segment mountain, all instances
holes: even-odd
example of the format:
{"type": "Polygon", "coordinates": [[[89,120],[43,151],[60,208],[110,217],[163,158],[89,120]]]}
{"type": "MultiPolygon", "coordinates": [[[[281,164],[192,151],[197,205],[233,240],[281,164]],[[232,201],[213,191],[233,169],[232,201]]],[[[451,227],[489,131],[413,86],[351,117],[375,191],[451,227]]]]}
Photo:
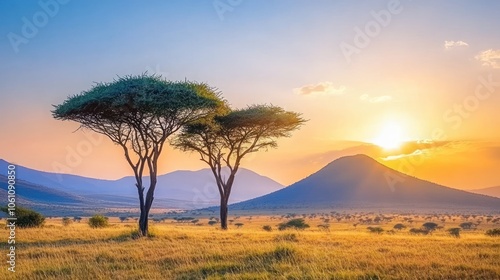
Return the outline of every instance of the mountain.
{"type": "MultiPolygon", "coordinates": [[[[86,202],[84,198],[80,197],[61,191],[53,189],[21,180],[16,180],[15,185],[16,199],[23,199],[25,202],[33,204],[34,203],[46,203],[69,204],[82,204],[86,202]]],[[[0,189],[7,192],[8,188],[8,180],[6,176],[0,174],[0,189]]]]}
{"type": "MultiPolygon", "coordinates": [[[[16,179],[56,191],[63,192],[70,196],[76,196],[93,200],[101,200],[105,202],[131,202],[135,200],[134,205],[137,205],[137,190],[135,186],[135,180],[133,176],[125,177],[118,180],[106,180],[90,178],[74,175],[44,172],[16,165],[16,179]]],[[[219,201],[219,194],[211,172],[209,168],[196,171],[176,171],[163,175],[158,176],[158,182],[155,192],[155,205],[162,200],[165,207],[172,203],[172,209],[180,206],[185,209],[196,208],[202,206],[217,205],[219,201]]],[[[236,178],[231,196],[231,203],[251,199],[283,188],[283,186],[270,178],[260,175],[248,169],[240,168],[236,178]]],[[[0,159],[0,175],[6,175],[8,163],[0,159]]],[[[150,177],[143,177],[144,182],[148,182],[150,177]]]]}
{"type": "Polygon", "coordinates": [[[469,191],[474,193],[486,195],[494,197],[500,198],[500,186],[495,186],[497,187],[492,187],[486,188],[469,190],[469,191]]]}
{"type": "Polygon", "coordinates": [[[400,173],[381,164],[375,160],[365,155],[356,155],[339,158],[312,175],[283,189],[267,195],[232,205],[230,209],[266,209],[289,208],[328,208],[332,207],[358,209],[395,209],[430,210],[434,209],[453,210],[500,210],[500,199],[449,188],[400,173]]]}

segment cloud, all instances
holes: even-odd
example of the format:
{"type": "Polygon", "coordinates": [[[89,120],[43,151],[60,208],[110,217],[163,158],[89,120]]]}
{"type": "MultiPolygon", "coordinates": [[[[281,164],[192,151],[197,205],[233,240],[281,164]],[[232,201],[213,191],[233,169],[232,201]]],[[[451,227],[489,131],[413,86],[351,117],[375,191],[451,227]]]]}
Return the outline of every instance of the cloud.
{"type": "Polygon", "coordinates": [[[374,97],[370,97],[368,94],[364,94],[360,96],[360,100],[364,102],[374,103],[378,103],[387,102],[392,100],[392,97],[388,95],[378,96],[374,97]]]}
{"type": "Polygon", "coordinates": [[[450,49],[458,47],[468,47],[469,45],[469,44],[463,41],[446,41],[444,42],[444,46],[446,49],[450,49]]]}
{"type": "Polygon", "coordinates": [[[498,50],[489,49],[478,54],[475,58],[482,63],[483,66],[489,66],[495,68],[500,68],[500,49],[498,50]]]}
{"type": "Polygon", "coordinates": [[[324,81],[326,82],[322,82],[315,84],[311,84],[303,86],[299,88],[295,88],[293,91],[297,94],[302,95],[315,95],[319,94],[328,95],[340,95],[345,94],[346,90],[346,86],[342,85],[337,88],[334,87],[332,82],[330,82],[324,81]]]}

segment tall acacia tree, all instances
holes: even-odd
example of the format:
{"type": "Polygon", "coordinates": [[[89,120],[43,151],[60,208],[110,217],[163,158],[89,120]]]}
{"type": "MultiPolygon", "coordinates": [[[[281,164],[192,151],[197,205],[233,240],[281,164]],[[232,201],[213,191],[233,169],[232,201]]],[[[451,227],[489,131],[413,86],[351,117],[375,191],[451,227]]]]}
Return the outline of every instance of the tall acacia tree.
{"type": "Polygon", "coordinates": [[[298,113],[286,111],[280,107],[265,105],[254,105],[247,108],[233,111],[227,110],[221,115],[213,115],[185,126],[174,142],[174,146],[184,151],[194,151],[199,153],[202,161],[208,164],[215,178],[220,196],[220,220],[222,229],[227,229],[228,203],[236,174],[244,157],[248,154],[264,149],[277,147],[277,138],[291,136],[291,132],[299,128],[305,121],[298,113]],[[225,177],[223,169],[226,165],[229,170],[229,175],[225,177]]]}
{"type": "Polygon", "coordinates": [[[54,118],[61,120],[70,120],[80,123],[81,127],[105,135],[110,138],[112,142],[122,147],[126,159],[134,173],[139,199],[140,209],[139,228],[142,236],[146,236],[148,232],[148,217],[153,202],[158,172],[158,159],[163,150],[166,140],[184,126],[207,116],[223,103],[217,92],[206,84],[191,82],[172,82],[164,80],[159,76],[142,74],[144,75],[122,77],[110,83],[99,83],[89,90],[70,97],[52,111],[54,118]],[[146,188],[143,179],[144,172],[149,172],[149,186],[145,196],[144,192],[146,188]]]}

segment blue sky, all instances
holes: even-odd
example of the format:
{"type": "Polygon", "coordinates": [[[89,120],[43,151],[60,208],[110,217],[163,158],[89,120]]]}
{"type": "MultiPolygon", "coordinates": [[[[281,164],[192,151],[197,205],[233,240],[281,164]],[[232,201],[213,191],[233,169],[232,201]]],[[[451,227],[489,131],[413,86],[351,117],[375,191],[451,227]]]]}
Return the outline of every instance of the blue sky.
{"type": "MultiPolygon", "coordinates": [[[[442,114],[468,97],[478,84],[478,77],[492,75],[494,80],[499,80],[500,30],[500,1],[419,1],[401,0],[398,6],[401,12],[391,15],[391,19],[349,62],[340,48],[342,42],[353,45],[357,27],[363,30],[374,18],[373,14],[387,9],[395,1],[252,1],[248,0],[164,1],[87,1],[71,0],[64,4],[52,0],[34,1],[5,1],[0,1],[0,95],[2,99],[0,114],[2,134],[0,156],[45,170],[65,156],[65,146],[76,146],[85,137],[80,133],[71,133],[79,126],[52,120],[50,113],[53,104],[58,104],[68,96],[88,89],[94,82],[109,81],[118,75],[124,75],[157,72],[172,80],[188,79],[207,82],[221,90],[226,98],[236,107],[259,103],[270,103],[303,113],[310,122],[292,138],[280,141],[280,149],[258,159],[255,166],[281,156],[303,156],[338,148],[336,141],[372,142],[395,119],[404,127],[404,140],[430,139],[435,126],[447,126],[442,114]],[[9,38],[13,33],[22,37],[23,17],[33,24],[33,17],[45,13],[43,6],[54,7],[55,2],[58,8],[27,42],[19,45],[17,53],[9,38]],[[231,8],[220,16],[216,9],[217,4],[231,8]],[[319,87],[325,89],[314,92],[307,91],[319,87]],[[446,41],[453,42],[449,48],[445,48],[446,41]],[[17,149],[22,143],[30,148],[17,149]]],[[[452,140],[478,140],[499,141],[499,130],[483,128],[500,126],[499,89],[458,129],[448,129],[447,133],[452,140]]],[[[95,153],[88,161],[72,171],[88,175],[95,172],[90,162],[105,161],[95,153]]],[[[200,167],[192,157],[181,160],[182,155],[172,152],[185,169],[200,167]]],[[[164,171],[179,169],[166,163],[164,171]]],[[[111,177],[127,172],[119,169],[111,177]]],[[[102,149],[115,151],[105,144],[102,149]]]]}

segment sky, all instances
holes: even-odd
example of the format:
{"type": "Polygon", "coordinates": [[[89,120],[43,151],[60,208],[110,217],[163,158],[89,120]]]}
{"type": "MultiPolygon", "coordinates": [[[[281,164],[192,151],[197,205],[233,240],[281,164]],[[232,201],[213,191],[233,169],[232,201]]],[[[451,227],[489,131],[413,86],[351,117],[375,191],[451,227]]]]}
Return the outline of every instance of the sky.
{"type": "MultiPolygon", "coordinates": [[[[114,179],[132,174],[119,148],[103,137],[78,128],[78,123],[55,121],[51,115],[52,105],[61,103],[68,97],[88,89],[97,82],[110,82],[118,76],[157,73],[169,80],[196,80],[218,88],[233,107],[240,108],[253,104],[271,104],[301,113],[308,122],[290,138],[278,140],[278,149],[251,154],[243,161],[243,166],[287,185],[303,178],[339,156],[365,152],[388,166],[434,182],[462,189],[500,186],[500,32],[499,1],[353,1],[275,1],[253,0],[157,1],[123,1],[41,0],[37,1],[0,1],[0,159],[44,171],[69,173],[99,178],[114,179]]],[[[159,173],[206,168],[196,155],[169,149],[161,157],[159,173]]]]}

